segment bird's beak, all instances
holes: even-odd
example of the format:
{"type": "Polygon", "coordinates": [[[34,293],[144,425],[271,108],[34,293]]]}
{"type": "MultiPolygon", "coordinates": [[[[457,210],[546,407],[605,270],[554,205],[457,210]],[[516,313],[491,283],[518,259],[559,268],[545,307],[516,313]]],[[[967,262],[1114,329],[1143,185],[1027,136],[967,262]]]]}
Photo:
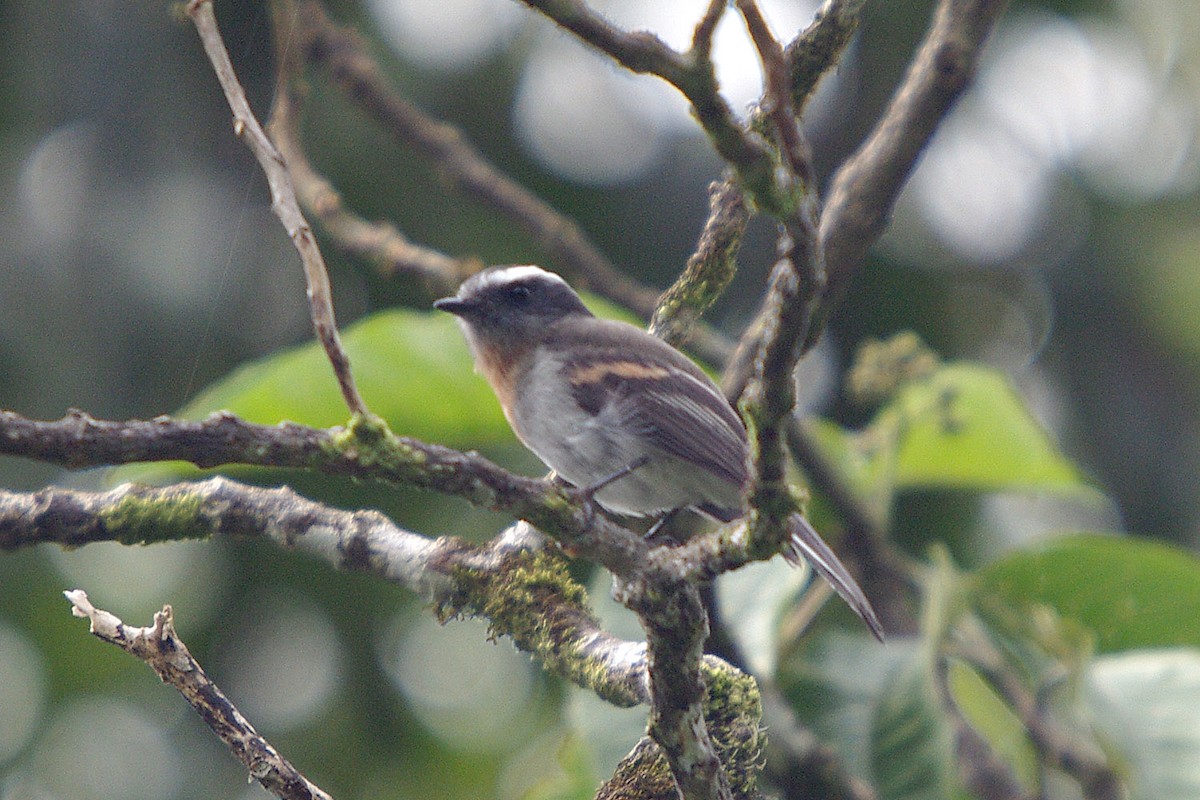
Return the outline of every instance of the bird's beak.
{"type": "Polygon", "coordinates": [[[474,308],[474,304],[456,297],[447,297],[438,300],[433,303],[435,309],[459,316],[463,316],[469,314],[474,308]]]}

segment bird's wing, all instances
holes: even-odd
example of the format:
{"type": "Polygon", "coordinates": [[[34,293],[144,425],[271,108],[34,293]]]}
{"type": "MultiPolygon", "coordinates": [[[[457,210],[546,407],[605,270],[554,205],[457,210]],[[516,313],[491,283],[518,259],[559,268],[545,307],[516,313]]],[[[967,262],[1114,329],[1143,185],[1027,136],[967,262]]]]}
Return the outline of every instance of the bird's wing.
{"type": "Polygon", "coordinates": [[[614,321],[589,319],[587,325],[564,323],[557,331],[558,344],[575,400],[594,415],[606,407],[618,420],[630,424],[654,446],[667,454],[694,464],[739,488],[748,479],[746,430],[740,418],[716,386],[692,361],[668,344],[629,324],[614,321]]]}
{"type": "Polygon", "coordinates": [[[619,392],[615,410],[646,437],[651,444],[668,454],[700,467],[734,486],[742,487],[748,478],[745,428],[725,399],[716,389],[686,374],[676,373],[645,387],[644,391],[619,392]]]}

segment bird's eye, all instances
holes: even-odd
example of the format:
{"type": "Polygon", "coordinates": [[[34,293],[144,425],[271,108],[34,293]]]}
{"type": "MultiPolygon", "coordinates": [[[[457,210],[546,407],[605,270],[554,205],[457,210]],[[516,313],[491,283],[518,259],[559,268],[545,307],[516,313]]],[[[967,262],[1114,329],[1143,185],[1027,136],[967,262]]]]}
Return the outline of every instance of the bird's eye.
{"type": "Polygon", "coordinates": [[[511,286],[507,290],[507,295],[510,300],[516,303],[523,303],[528,300],[532,293],[532,289],[528,286],[519,284],[511,286]]]}

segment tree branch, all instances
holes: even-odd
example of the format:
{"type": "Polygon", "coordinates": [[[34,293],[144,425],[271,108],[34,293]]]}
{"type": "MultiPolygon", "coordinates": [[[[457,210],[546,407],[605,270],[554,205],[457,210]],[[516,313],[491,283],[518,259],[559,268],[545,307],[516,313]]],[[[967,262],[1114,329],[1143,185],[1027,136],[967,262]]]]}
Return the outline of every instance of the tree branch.
{"type": "Polygon", "coordinates": [[[732,788],[704,719],[706,688],[700,669],[703,647],[708,631],[707,620],[695,580],[672,580],[661,571],[634,580],[619,581],[613,593],[617,599],[636,613],[647,636],[648,665],[652,698],[648,734],[664,751],[679,790],[687,800],[732,800],[732,788]]]}
{"type": "MultiPolygon", "coordinates": [[[[297,40],[307,48],[304,54],[310,62],[325,68],[357,105],[376,118],[391,134],[419,150],[434,163],[441,176],[460,191],[487,204],[519,224],[538,241],[565,270],[570,279],[648,317],[653,310],[656,292],[637,284],[616,269],[576,224],[553,209],[536,196],[500,172],[469,142],[458,128],[436,119],[401,97],[387,82],[356,31],[335,25],[318,1],[302,0],[294,4],[297,40]]],[[[279,0],[286,10],[292,4],[279,0]]]]}
{"type": "Polygon", "coordinates": [[[974,76],[985,41],[1007,3],[1003,0],[940,0],[931,27],[887,109],[856,153],[838,169],[832,180],[821,221],[820,234],[829,276],[829,296],[819,315],[822,324],[865,259],[867,251],[884,231],[894,204],[922,150],[974,76]]]}
{"type": "MultiPolygon", "coordinates": [[[[58,422],[35,422],[0,411],[0,452],[77,465],[182,458],[203,467],[235,462],[274,466],[305,467],[334,474],[387,480],[451,493],[528,519],[580,553],[603,564],[633,587],[626,597],[648,631],[648,650],[635,656],[652,664],[662,678],[651,682],[649,697],[662,722],[652,726],[684,785],[710,780],[719,758],[709,739],[683,740],[703,729],[703,704],[680,697],[705,698],[699,672],[700,650],[706,631],[702,613],[681,615],[680,608],[696,611],[700,605],[688,603],[697,576],[749,559],[744,548],[736,548],[726,535],[701,536],[687,544],[688,557],[677,558],[671,546],[652,548],[640,537],[570,502],[574,493],[547,482],[514,476],[481,458],[399,437],[361,420],[347,429],[317,430],[293,424],[260,427],[220,413],[198,423],[160,419],[119,423],[95,421],[78,412],[58,422]],[[695,645],[681,646],[679,636],[693,636],[695,645]]],[[[439,587],[430,585],[426,566],[441,574],[463,567],[478,569],[478,564],[441,540],[436,549],[414,534],[401,535],[402,550],[394,552],[392,524],[375,512],[341,512],[321,508],[285,490],[247,491],[229,481],[214,479],[209,482],[156,489],[127,486],[96,496],[50,488],[34,495],[0,494],[0,548],[7,549],[44,540],[71,546],[106,538],[130,544],[214,534],[265,536],[318,553],[345,568],[366,569],[400,580],[427,597],[439,587]]],[[[477,577],[473,592],[442,602],[448,614],[460,609],[500,619],[494,603],[507,601],[501,585],[477,577]]],[[[513,636],[520,646],[540,652],[525,632],[555,617],[543,608],[510,613],[510,619],[533,620],[525,629],[510,623],[498,632],[513,636]]],[[[628,680],[622,679],[623,695],[608,684],[588,686],[608,698],[628,697],[628,680]]],[[[568,678],[596,672],[595,657],[575,669],[558,667],[568,678]]],[[[605,641],[593,631],[579,636],[593,644],[566,648],[587,652],[605,641]]],[[[578,618],[565,619],[555,628],[582,631],[578,618]]],[[[561,653],[565,645],[555,640],[547,653],[561,653]]],[[[455,593],[465,592],[465,584],[455,584],[455,593]]],[[[498,573],[510,582],[512,571],[498,573]]]]}
{"type": "Polygon", "coordinates": [[[1009,705],[1024,725],[1031,743],[1044,763],[1065,772],[1077,781],[1084,797],[1090,800],[1117,800],[1125,796],[1120,779],[1098,748],[1090,747],[1064,730],[1042,707],[1034,693],[1027,688],[980,626],[959,626],[955,651],[971,664],[1009,705]]]}
{"type": "Polygon", "coordinates": [[[347,406],[353,414],[367,414],[367,408],[356,386],[337,328],[327,270],[311,229],[300,210],[286,162],[261,128],[251,109],[235,73],[220,34],[210,0],[190,0],[186,7],[233,113],[235,134],[251,149],[267,177],[272,197],[272,209],[283,225],[299,254],[304,268],[313,327],[330,362],[347,406]]]}
{"type": "Polygon", "coordinates": [[[616,704],[626,706],[648,702],[643,643],[623,642],[602,630],[588,609],[586,595],[567,572],[561,556],[542,549],[542,538],[527,525],[515,525],[487,546],[475,546],[451,537],[433,540],[402,529],[376,511],[340,511],[300,497],[291,490],[251,487],[218,477],[195,483],[156,488],[126,484],[106,492],[84,492],[53,487],[30,493],[0,492],[0,551],[52,542],[69,548],[106,540],[129,545],[214,537],[267,538],[282,547],[315,555],[340,569],[370,573],[403,586],[437,608],[443,617],[468,614],[487,617],[495,634],[510,636],[518,647],[537,656],[548,669],[616,704]]]}
{"type": "Polygon", "coordinates": [[[715,14],[710,6],[698,27],[702,33],[701,46],[683,54],[672,49],[656,36],[645,31],[626,32],[611,24],[580,0],[521,0],[596,49],[607,54],[624,67],[636,73],[653,74],[665,80],[681,92],[691,104],[696,118],[707,134],[716,151],[736,173],[743,188],[760,208],[774,216],[786,216],[792,200],[777,184],[776,161],[767,144],[740,124],[719,91],[714,66],[703,43],[706,29],[715,14]]]}
{"type": "Polygon", "coordinates": [[[576,490],[509,473],[483,457],[393,434],[379,419],[355,418],[346,428],[316,429],[291,423],[269,426],[247,423],[226,412],[215,413],[198,422],[161,417],[147,421],[98,421],[77,410],[57,422],[32,421],[11,412],[0,411],[0,453],[32,458],[73,468],[163,460],[181,460],[206,468],[235,463],[272,467],[306,468],[333,475],[376,480],[458,496],[478,506],[524,518],[580,554],[620,575],[636,571],[650,548],[642,538],[596,514],[576,490]]]}
{"type": "MultiPolygon", "coordinates": [[[[446,492],[529,520],[618,575],[623,600],[638,613],[649,638],[645,651],[607,641],[578,613],[556,619],[555,630],[570,632],[572,646],[598,645],[604,676],[615,665],[637,664],[603,691],[617,699],[652,700],[650,733],[668,755],[674,780],[688,797],[728,797],[736,788],[725,776],[719,731],[711,727],[713,677],[701,679],[704,624],[694,581],[766,555],[761,544],[776,545],[795,502],[784,480],[782,436],[792,407],[792,371],[798,356],[814,343],[834,298],[825,293],[825,257],[836,289],[842,287],[880,231],[913,161],[973,70],[980,46],[1002,3],[983,0],[944,0],[919,57],[879,128],[835,178],[826,214],[819,219],[811,166],[794,113],[811,91],[792,75],[820,73],[845,45],[860,3],[828,1],[830,28],[813,27],[785,51],[771,35],[752,0],[737,2],[763,59],[768,83],[763,110],[779,149],[737,121],[718,91],[708,50],[723,4],[710,2],[688,53],[677,53],[652,35],[619,31],[576,0],[525,1],[630,68],[663,76],[687,96],[719,153],[732,167],[752,203],[781,222],[784,229],[766,303],[746,347],[750,385],[745,394],[755,443],[754,525],[774,532],[764,540],[735,526],[675,548],[654,548],[599,516],[571,490],[512,475],[481,458],[396,436],[366,414],[338,340],[324,268],[293,195],[283,159],[258,127],[229,68],[208,0],[192,0],[188,8],[235,112],[235,131],[250,144],[271,181],[273,204],[304,260],[314,323],[355,417],[347,428],[321,431],[295,426],[253,426],[222,414],[194,424],[165,419],[124,423],[97,422],[77,413],[57,423],[39,423],[0,413],[0,451],[72,465],[182,458],[205,467],[231,462],[312,468],[332,474],[374,478],[446,492]]],[[[646,315],[655,306],[650,292],[620,275],[575,226],[490,166],[457,130],[432,119],[388,89],[356,37],[335,27],[316,2],[304,2],[298,15],[308,58],[327,67],[358,102],[427,154],[451,181],[524,225],[578,279],[646,315]]],[[[63,537],[118,534],[145,541],[205,523],[230,532],[244,526],[259,534],[286,529],[343,566],[374,569],[386,547],[375,537],[387,519],[352,515],[343,521],[348,538],[318,543],[306,533],[323,513],[309,508],[297,517],[232,513],[243,507],[228,502],[229,481],[213,481],[211,498],[186,486],[161,490],[121,487],[103,512],[89,515],[72,503],[84,495],[51,488],[35,495],[0,495],[0,547],[26,525],[37,524],[63,537]],[[173,511],[164,518],[148,506],[161,502],[173,511]],[[358,539],[351,529],[372,531],[358,539]],[[16,516],[3,516],[12,501],[16,516]]],[[[505,592],[481,564],[493,556],[448,539],[432,543],[417,536],[406,559],[424,592],[458,591],[439,605],[444,613],[475,613],[504,618],[490,603],[505,592]]],[[[330,224],[365,253],[381,246],[370,238],[396,233],[339,213],[337,198],[311,169],[304,177],[309,204],[331,207],[330,224]]],[[[694,260],[717,282],[723,257],[731,268],[741,228],[735,198],[728,228],[714,208],[694,260]]],[[[404,255],[435,284],[448,279],[438,253],[411,251],[404,255]]],[[[528,647],[561,642],[504,622],[514,639],[528,635],[528,647]]],[[[512,614],[515,620],[545,619],[546,608],[537,603],[512,614]]],[[[294,106],[284,106],[279,122],[295,142],[294,106]]],[[[518,564],[538,586],[548,573],[523,561],[518,564]]],[[[683,305],[703,310],[707,301],[695,293],[683,305]]],[[[307,166],[297,145],[295,164],[307,166]]],[[[558,597],[555,608],[574,607],[558,597]]]]}
{"type": "MultiPolygon", "coordinates": [[[[790,73],[782,47],[771,31],[755,0],[735,0],[760,58],[764,79],[764,91],[756,116],[769,119],[774,132],[781,158],[787,166],[790,177],[783,180],[778,174],[776,180],[789,195],[795,193],[791,188],[792,181],[798,180],[803,187],[815,187],[815,177],[811,165],[811,154],[806,140],[802,134],[792,100],[793,92],[790,73]]],[[[789,203],[789,209],[795,204],[789,203]]]]}
{"type": "Polygon", "coordinates": [[[715,30],[723,15],[727,5],[726,0],[710,0],[704,15],[694,29],[690,56],[694,59],[701,59],[710,60],[715,30]]]}
{"type": "Polygon", "coordinates": [[[738,252],[751,214],[742,192],[733,180],[728,178],[709,186],[710,212],[696,248],[679,278],[659,299],[649,326],[650,332],[679,347],[690,339],[696,322],[724,292],[736,273],[738,252]]]}
{"type": "Polygon", "coordinates": [[[347,253],[375,264],[378,272],[388,277],[403,273],[414,277],[424,288],[427,301],[452,294],[462,279],[483,267],[476,259],[455,259],[431,248],[419,246],[405,238],[394,225],[384,222],[369,222],[348,209],[335,187],[312,167],[299,140],[302,95],[297,88],[302,73],[304,53],[309,49],[305,42],[296,42],[295,8],[289,3],[273,1],[270,5],[274,18],[272,28],[278,67],[275,97],[266,128],[284,158],[301,202],[307,210],[319,220],[333,242],[347,253]]]}
{"type": "Polygon", "coordinates": [[[837,63],[858,27],[859,15],[866,0],[826,0],[818,10],[812,23],[786,47],[784,52],[791,79],[792,102],[799,115],[815,90],[821,78],[837,63]]]}
{"type": "Polygon", "coordinates": [[[1011,769],[1003,763],[984,738],[975,730],[954,701],[949,685],[948,662],[944,656],[937,656],[933,668],[933,687],[939,704],[953,730],[955,754],[959,775],[965,786],[983,800],[1036,800],[1024,792],[1017,783],[1011,769]]]}
{"type": "MultiPolygon", "coordinates": [[[[541,548],[543,538],[527,525],[516,524],[487,546],[475,546],[450,537],[432,540],[401,529],[378,512],[335,510],[303,498],[288,489],[249,487],[221,477],[156,489],[127,484],[107,492],[84,492],[53,487],[27,494],[0,491],[0,550],[50,542],[72,547],[103,540],[135,544],[219,535],[270,539],[281,546],[313,554],[342,569],[368,572],[399,583],[433,604],[442,618],[463,614],[488,618],[492,634],[511,637],[518,648],[533,654],[549,669],[619,706],[653,702],[646,644],[620,641],[601,629],[589,609],[586,594],[571,577],[561,556],[541,548]]],[[[712,687],[698,711],[713,723],[717,750],[741,785],[753,785],[762,742],[757,730],[761,713],[753,679],[712,656],[694,665],[712,687]]]]}
{"type": "Polygon", "coordinates": [[[250,776],[267,790],[283,800],[331,800],[329,795],[306,778],[265,739],[256,730],[207,675],[174,630],[171,605],[154,615],[154,626],[138,628],[127,626],[116,616],[93,606],[84,591],[77,589],[63,593],[71,603],[73,616],[90,619],[90,633],[143,661],[166,683],[178,690],[206,724],[247,769],[250,776]]]}

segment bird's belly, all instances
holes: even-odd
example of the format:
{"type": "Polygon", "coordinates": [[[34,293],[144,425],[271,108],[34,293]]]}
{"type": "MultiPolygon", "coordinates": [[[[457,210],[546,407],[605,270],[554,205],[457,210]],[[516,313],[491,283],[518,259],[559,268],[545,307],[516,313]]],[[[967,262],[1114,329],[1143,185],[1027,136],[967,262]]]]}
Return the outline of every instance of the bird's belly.
{"type": "Polygon", "coordinates": [[[673,455],[652,447],[635,432],[628,432],[606,408],[597,415],[589,414],[568,398],[561,403],[540,404],[541,414],[517,413],[515,421],[518,434],[527,447],[563,479],[579,488],[590,488],[648,457],[648,461],[631,472],[607,484],[596,493],[595,499],[601,506],[616,513],[643,516],[706,503],[735,508],[741,504],[740,489],[708,471],[673,455]]]}

